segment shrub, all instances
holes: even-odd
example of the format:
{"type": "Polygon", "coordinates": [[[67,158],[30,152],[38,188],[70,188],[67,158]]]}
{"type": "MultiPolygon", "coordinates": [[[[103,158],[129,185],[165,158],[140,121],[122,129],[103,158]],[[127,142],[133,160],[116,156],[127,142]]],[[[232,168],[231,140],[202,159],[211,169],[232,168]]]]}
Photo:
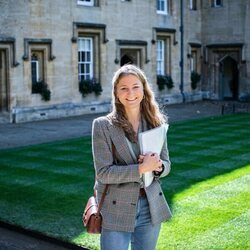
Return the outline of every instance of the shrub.
{"type": "Polygon", "coordinates": [[[84,79],[86,80],[81,80],[79,83],[79,90],[83,97],[84,97],[89,94],[93,92],[98,96],[99,95],[100,95],[103,90],[101,84],[95,81],[97,80],[94,79],[84,79]]]}
{"type": "Polygon", "coordinates": [[[33,84],[32,85],[32,93],[39,93],[44,101],[49,101],[51,97],[51,92],[48,87],[48,84],[46,83],[42,80],[41,80],[33,84]]]}
{"type": "Polygon", "coordinates": [[[165,86],[169,89],[170,89],[174,87],[174,84],[171,76],[169,75],[157,75],[157,82],[158,88],[160,91],[164,89],[165,87],[165,86]]]}
{"type": "Polygon", "coordinates": [[[197,85],[201,78],[201,75],[195,71],[192,71],[191,74],[191,79],[190,77],[191,81],[191,87],[193,90],[197,88],[197,85]]]}

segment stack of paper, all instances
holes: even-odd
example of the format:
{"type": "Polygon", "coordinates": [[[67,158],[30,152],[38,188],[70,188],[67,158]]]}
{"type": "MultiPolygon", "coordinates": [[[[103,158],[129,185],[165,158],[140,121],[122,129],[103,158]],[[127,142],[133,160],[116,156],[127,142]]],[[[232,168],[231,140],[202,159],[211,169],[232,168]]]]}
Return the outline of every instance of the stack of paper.
{"type": "MultiPolygon", "coordinates": [[[[150,152],[159,154],[160,155],[163,145],[166,139],[166,136],[169,125],[168,124],[164,124],[156,128],[143,132],[139,133],[139,142],[140,146],[141,154],[145,154],[150,152]]],[[[152,183],[154,176],[153,172],[147,172],[143,174],[143,180],[145,187],[147,187],[152,183]]]]}

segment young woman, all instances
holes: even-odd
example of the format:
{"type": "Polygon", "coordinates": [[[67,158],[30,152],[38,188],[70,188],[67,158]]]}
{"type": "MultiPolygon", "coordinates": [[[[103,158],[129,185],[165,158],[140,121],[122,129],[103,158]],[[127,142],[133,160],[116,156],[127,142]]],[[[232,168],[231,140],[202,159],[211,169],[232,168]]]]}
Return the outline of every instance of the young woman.
{"type": "Polygon", "coordinates": [[[114,74],[112,95],[113,101],[113,109],[111,113],[106,116],[95,119],[93,123],[92,136],[93,155],[97,181],[95,187],[99,201],[106,184],[109,184],[108,188],[101,211],[103,219],[101,238],[101,250],[127,250],[130,243],[133,250],[151,250],[155,249],[160,229],[161,223],[171,217],[171,213],[160,185],[159,178],[167,175],[170,171],[170,164],[167,146],[167,141],[163,146],[160,156],[153,152],[141,156],[138,140],[138,133],[160,126],[166,122],[165,118],[160,112],[152,91],[145,75],[140,69],[133,65],[125,65],[114,74]],[[143,182],[142,175],[149,171],[153,171],[155,176],[151,185],[145,187],[143,182]]]}

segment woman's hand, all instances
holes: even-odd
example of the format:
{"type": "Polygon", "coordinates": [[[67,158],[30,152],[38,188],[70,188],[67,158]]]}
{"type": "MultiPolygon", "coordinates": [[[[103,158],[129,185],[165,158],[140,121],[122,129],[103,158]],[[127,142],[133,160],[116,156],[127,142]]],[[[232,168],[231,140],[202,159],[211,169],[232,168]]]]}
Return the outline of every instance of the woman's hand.
{"type": "Polygon", "coordinates": [[[142,174],[146,172],[152,171],[161,172],[162,170],[162,162],[158,154],[150,152],[144,155],[140,155],[138,160],[139,164],[139,173],[142,174]]]}

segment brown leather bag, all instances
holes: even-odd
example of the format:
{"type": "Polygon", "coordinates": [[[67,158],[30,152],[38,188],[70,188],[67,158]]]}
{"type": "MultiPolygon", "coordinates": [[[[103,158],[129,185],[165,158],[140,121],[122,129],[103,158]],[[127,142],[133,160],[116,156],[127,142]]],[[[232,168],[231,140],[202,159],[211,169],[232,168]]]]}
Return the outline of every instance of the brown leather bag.
{"type": "Polygon", "coordinates": [[[84,226],[85,226],[88,233],[93,234],[99,234],[101,233],[102,223],[102,216],[100,212],[104,199],[105,196],[107,191],[108,185],[106,185],[100,201],[99,206],[98,205],[95,196],[91,196],[88,201],[85,208],[82,219],[83,221],[84,226]]]}
{"type": "MultiPolygon", "coordinates": [[[[86,228],[87,232],[91,234],[99,234],[101,233],[102,225],[102,216],[100,212],[102,207],[103,202],[108,189],[108,185],[107,183],[102,194],[100,202],[98,207],[98,205],[96,199],[96,193],[94,190],[94,195],[90,197],[86,205],[82,218],[83,224],[86,228]]],[[[112,145],[112,153],[114,161],[116,162],[115,157],[115,148],[113,142],[112,145]]]]}

